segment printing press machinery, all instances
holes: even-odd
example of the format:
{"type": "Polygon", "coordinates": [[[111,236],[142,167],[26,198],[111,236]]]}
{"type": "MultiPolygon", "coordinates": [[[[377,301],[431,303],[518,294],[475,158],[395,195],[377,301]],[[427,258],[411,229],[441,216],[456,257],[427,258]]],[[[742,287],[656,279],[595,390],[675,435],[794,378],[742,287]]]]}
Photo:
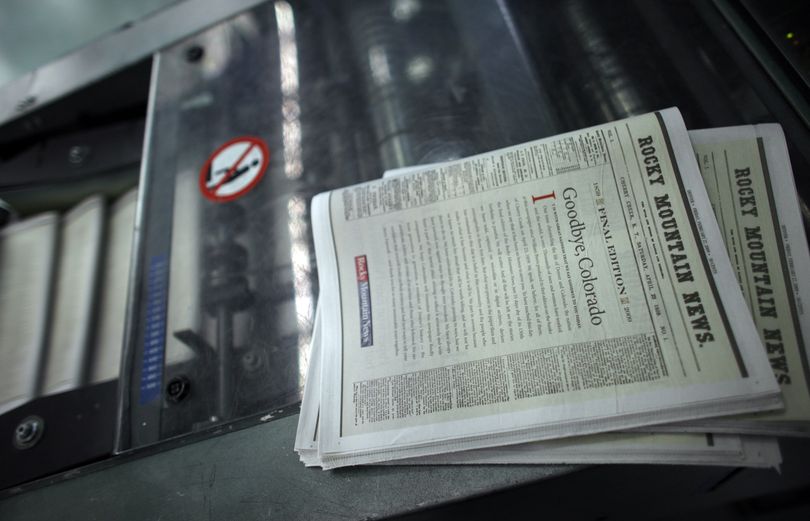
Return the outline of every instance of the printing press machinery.
{"type": "MultiPolygon", "coordinates": [[[[647,492],[644,512],[662,516],[694,510],[742,508],[759,515],[808,510],[807,445],[800,440],[783,441],[784,473],[702,467],[448,466],[355,468],[327,473],[304,468],[291,450],[307,366],[318,286],[308,202],[316,193],[376,178],[389,169],[454,159],[669,106],[679,106],[690,128],[777,121],[784,127],[806,221],[810,156],[810,110],[808,92],[808,8],[777,1],[768,9],[749,1],[522,1],[401,0],[224,2],[189,0],[173,2],[0,87],[0,231],[32,222],[13,251],[4,240],[0,266],[22,281],[0,315],[32,334],[0,337],[18,362],[0,389],[0,458],[0,519],[118,517],[175,519],[188,516],[312,518],[468,515],[532,505],[532,497],[575,501],[584,486],[599,499],[578,513],[584,519],[638,515],[638,498],[625,497],[608,483],[619,481],[647,492]],[[243,170],[231,168],[240,154],[255,154],[243,170]]],[[[571,512],[549,505],[549,513],[571,512]]]]}

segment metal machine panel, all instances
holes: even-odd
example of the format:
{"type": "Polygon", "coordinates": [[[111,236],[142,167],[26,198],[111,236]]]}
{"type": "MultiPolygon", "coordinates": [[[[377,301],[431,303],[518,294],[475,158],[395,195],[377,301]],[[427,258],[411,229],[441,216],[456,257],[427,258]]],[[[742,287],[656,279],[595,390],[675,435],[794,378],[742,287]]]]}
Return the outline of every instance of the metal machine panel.
{"type": "MultiPolygon", "coordinates": [[[[784,98],[784,86],[766,77],[738,26],[730,27],[721,7],[735,2],[531,0],[355,0],[270,1],[162,51],[155,60],[130,284],[125,275],[135,209],[134,194],[111,205],[92,386],[35,399],[0,416],[0,458],[12,470],[0,476],[0,489],[67,468],[74,470],[0,493],[3,516],[38,519],[56,512],[66,518],[115,517],[123,508],[142,517],[199,515],[241,517],[331,518],[339,514],[366,518],[397,514],[570,472],[571,467],[375,467],[311,473],[291,452],[296,418],[268,421],[295,410],[307,364],[312,307],[318,292],[309,227],[309,201],[313,193],[380,176],[385,169],[459,157],[676,104],[693,128],[779,120],[788,135],[799,190],[806,199],[810,133],[784,98]],[[46,419],[49,434],[38,445],[19,450],[8,442],[32,414],[46,419]],[[132,452],[110,458],[120,338],[125,337],[117,450],[132,452]],[[190,440],[255,425],[221,440],[190,440]],[[163,453],[160,448],[179,444],[186,446],[163,453]]],[[[112,63],[121,64],[218,19],[224,10],[198,8],[221,3],[230,14],[257,1],[213,2],[180,2],[168,25],[152,19],[124,31],[115,43],[105,38],[80,55],[73,54],[1,89],[0,121],[28,113],[3,128],[16,136],[41,116],[36,106],[109,72],[112,63]]],[[[562,480],[533,488],[527,503],[535,509],[538,492],[577,499],[580,490],[605,490],[605,483],[628,483],[628,476],[665,494],[640,507],[666,515],[675,503],[684,512],[716,499],[720,485],[740,498],[766,492],[806,488],[806,459],[795,453],[787,457],[783,480],[761,471],[731,472],[698,468],[605,467],[575,474],[576,484],[562,480]],[[747,489],[736,481],[756,473],[758,484],[747,489]]],[[[42,156],[51,169],[73,144],[73,136],[42,156]]],[[[610,515],[602,500],[591,502],[590,518],[610,515]]],[[[123,153],[103,146],[105,162],[137,154],[123,153]]],[[[624,508],[637,511],[639,494],[632,494],[624,508]]],[[[70,186],[90,169],[75,167],[70,186]]],[[[15,183],[16,161],[5,168],[15,183]]],[[[119,93],[119,82],[99,88],[119,93]]],[[[608,488],[603,499],[619,497],[608,488]]]]}
{"type": "Polygon", "coordinates": [[[318,286],[309,219],[309,200],[318,192],[380,176],[384,169],[456,158],[553,133],[555,125],[502,4],[489,2],[421,2],[274,2],[259,6],[161,52],[155,62],[141,191],[130,326],[126,337],[122,419],[118,442],[119,451],[194,432],[216,430],[220,424],[295,405],[301,398],[318,286]]]}

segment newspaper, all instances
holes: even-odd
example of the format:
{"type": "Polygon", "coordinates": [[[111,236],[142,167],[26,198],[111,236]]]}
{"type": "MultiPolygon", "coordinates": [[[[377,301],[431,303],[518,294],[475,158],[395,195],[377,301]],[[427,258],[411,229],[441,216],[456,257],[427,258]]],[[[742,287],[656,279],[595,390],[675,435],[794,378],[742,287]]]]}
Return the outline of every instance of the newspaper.
{"type": "Polygon", "coordinates": [[[778,388],[724,249],[680,114],[670,109],[445,164],[427,171],[350,187],[317,196],[313,202],[313,223],[320,276],[324,344],[319,449],[325,468],[592,433],[781,407],[778,388]]]}
{"type": "Polygon", "coordinates": [[[772,437],[677,433],[673,434],[613,433],[570,438],[443,454],[420,458],[397,460],[384,464],[411,465],[461,464],[644,464],[727,466],[779,469],[782,460],[778,442],[772,437]]]}
{"type": "Polygon", "coordinates": [[[46,352],[42,394],[47,395],[75,389],[84,383],[94,315],[98,312],[95,301],[103,241],[105,204],[101,196],[95,195],[87,198],[61,217],[57,265],[53,291],[51,320],[46,352]]]}
{"type": "MultiPolygon", "coordinates": [[[[810,383],[807,347],[810,343],[810,323],[804,303],[810,301],[810,280],[797,276],[810,270],[810,258],[785,138],[778,123],[688,131],[711,204],[719,223],[724,242],[783,395],[785,409],[778,411],[648,428],[653,431],[725,432],[787,436],[810,436],[810,383]]],[[[424,165],[387,171],[384,178],[423,170],[437,165],[424,165]]]]}
{"type": "Polygon", "coordinates": [[[40,390],[39,373],[47,342],[47,328],[57,252],[59,220],[59,214],[49,212],[14,223],[0,230],[0,415],[36,397],[40,390]]]}
{"type": "MultiPolygon", "coordinates": [[[[782,460],[778,444],[773,438],[759,437],[742,437],[734,435],[688,434],[605,433],[601,434],[458,452],[415,458],[387,461],[383,465],[488,464],[682,464],[733,466],[767,468],[778,468],[782,460]]],[[[305,387],[294,447],[305,466],[321,466],[322,462],[318,456],[317,442],[320,390],[322,339],[320,317],[316,312],[305,387]]]]}
{"type": "Polygon", "coordinates": [[[106,219],[107,238],[103,255],[103,269],[98,297],[99,301],[92,360],[89,375],[89,383],[98,383],[118,378],[121,360],[126,316],[126,306],[137,198],[138,194],[137,189],[132,189],[117,199],[111,206],[106,219]]]}
{"type": "Polygon", "coordinates": [[[810,436],[810,377],[807,348],[810,343],[810,322],[806,306],[810,301],[810,280],[799,275],[810,271],[810,257],[784,134],[777,124],[694,130],[690,135],[705,184],[738,280],[741,285],[784,399],[785,408],[781,411],[695,422],[685,426],[667,426],[667,429],[702,431],[710,427],[712,431],[810,436]]]}

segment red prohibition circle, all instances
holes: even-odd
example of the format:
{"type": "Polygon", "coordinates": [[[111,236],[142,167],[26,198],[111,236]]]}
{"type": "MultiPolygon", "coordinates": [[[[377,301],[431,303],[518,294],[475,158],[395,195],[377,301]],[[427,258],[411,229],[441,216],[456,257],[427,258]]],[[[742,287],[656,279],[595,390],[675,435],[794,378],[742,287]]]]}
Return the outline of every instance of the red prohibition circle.
{"type": "Polygon", "coordinates": [[[241,197],[253,189],[262,179],[269,164],[269,150],[266,144],[262,139],[252,136],[240,136],[229,140],[218,147],[208,158],[200,171],[198,182],[200,191],[203,196],[209,200],[215,202],[225,202],[232,201],[241,197]],[[226,196],[220,196],[215,193],[222,185],[231,178],[233,173],[240,163],[254,147],[258,147],[262,154],[262,162],[256,175],[247,185],[237,192],[226,196]],[[240,142],[245,142],[249,144],[241,156],[229,170],[224,179],[212,188],[207,187],[206,184],[209,170],[214,160],[225,150],[229,147],[240,142]]]}

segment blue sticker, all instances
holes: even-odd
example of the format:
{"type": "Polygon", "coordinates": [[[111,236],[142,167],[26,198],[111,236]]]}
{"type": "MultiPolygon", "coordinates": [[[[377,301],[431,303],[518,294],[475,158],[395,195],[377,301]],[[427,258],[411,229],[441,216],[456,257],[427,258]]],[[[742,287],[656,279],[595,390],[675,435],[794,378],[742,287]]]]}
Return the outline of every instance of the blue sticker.
{"type": "Polygon", "coordinates": [[[144,405],[158,398],[161,393],[165,345],[168,278],[168,265],[166,254],[154,256],[150,261],[147,279],[146,304],[146,312],[140,388],[140,404],[144,405]]]}

